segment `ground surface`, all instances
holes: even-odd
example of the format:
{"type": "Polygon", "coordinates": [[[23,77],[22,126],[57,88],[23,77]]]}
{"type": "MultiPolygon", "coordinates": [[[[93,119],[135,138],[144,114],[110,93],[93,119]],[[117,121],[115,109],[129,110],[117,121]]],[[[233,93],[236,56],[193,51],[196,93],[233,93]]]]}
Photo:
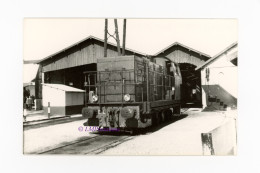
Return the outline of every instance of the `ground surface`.
{"type": "Polygon", "coordinates": [[[229,120],[233,118],[236,112],[223,113],[221,112],[199,112],[202,110],[196,109],[190,109],[183,113],[188,115],[188,116],[180,120],[162,124],[155,128],[151,128],[135,136],[131,136],[125,133],[117,132],[94,133],[84,130],[79,130],[79,127],[87,120],[71,119],[70,121],[66,120],[61,123],[47,123],[47,125],[34,125],[32,129],[30,126],[24,128],[24,154],[90,154],[113,155],[202,155],[201,133],[207,132],[219,126],[229,120]]]}
{"type": "Polygon", "coordinates": [[[83,125],[82,124],[86,121],[84,120],[78,120],[80,121],[76,121],[67,123],[52,125],[50,125],[45,127],[37,128],[26,130],[24,132],[24,153],[37,153],[44,152],[44,151],[52,149],[68,142],[72,142],[80,138],[84,138],[90,136],[89,132],[82,132],[78,131],[78,127],[83,125]]]}
{"type": "Polygon", "coordinates": [[[202,155],[201,133],[205,133],[210,131],[222,124],[228,121],[232,117],[227,117],[227,115],[219,112],[204,112],[188,111],[189,116],[181,120],[168,125],[153,133],[137,136],[134,140],[128,141],[122,144],[115,148],[113,148],[100,154],[107,155],[202,155]]]}

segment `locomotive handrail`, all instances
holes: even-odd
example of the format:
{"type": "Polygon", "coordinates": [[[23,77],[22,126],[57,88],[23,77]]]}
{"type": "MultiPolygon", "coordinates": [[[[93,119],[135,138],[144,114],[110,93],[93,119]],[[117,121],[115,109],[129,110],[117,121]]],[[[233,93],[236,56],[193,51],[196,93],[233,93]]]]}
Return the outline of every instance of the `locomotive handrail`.
{"type": "MultiPolygon", "coordinates": [[[[137,71],[132,69],[130,70],[118,70],[104,71],[86,71],[82,73],[87,74],[93,73],[93,74],[97,73],[101,74],[99,73],[108,73],[119,72],[123,72],[127,73],[137,71]]],[[[150,72],[159,74],[166,77],[170,77],[174,78],[175,76],[170,75],[163,73],[155,71],[150,71],[150,72]]],[[[142,72],[141,74],[143,74],[142,72]]]]}
{"type": "Polygon", "coordinates": [[[105,73],[118,72],[123,72],[136,71],[134,69],[131,69],[127,70],[113,70],[105,71],[107,70],[103,71],[87,71],[83,72],[84,74],[89,73],[105,73]]]}
{"type": "MultiPolygon", "coordinates": [[[[107,70],[103,71],[85,71],[83,72],[84,74],[89,73],[104,73],[119,72],[126,72],[137,71],[134,69],[129,69],[125,70],[127,69],[123,69],[121,70],[111,70],[105,71],[107,70]]],[[[164,72],[159,72],[150,68],[149,67],[149,71],[152,72],[164,75],[164,72]]],[[[169,76],[171,76],[170,74],[169,76]]]]}

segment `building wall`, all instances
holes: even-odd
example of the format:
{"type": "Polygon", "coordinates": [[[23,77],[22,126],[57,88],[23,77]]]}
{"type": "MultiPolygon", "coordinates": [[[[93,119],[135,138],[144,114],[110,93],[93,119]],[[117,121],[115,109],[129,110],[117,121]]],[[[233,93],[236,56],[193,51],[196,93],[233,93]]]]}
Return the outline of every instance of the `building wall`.
{"type": "Polygon", "coordinates": [[[202,65],[205,61],[209,59],[209,57],[206,57],[197,53],[186,49],[180,46],[172,46],[174,47],[170,48],[164,52],[159,54],[158,57],[160,57],[160,56],[169,58],[172,61],[178,63],[187,63],[192,64],[196,66],[202,65]]]}
{"type": "Polygon", "coordinates": [[[231,94],[235,97],[237,98],[237,86],[238,74],[238,70],[237,66],[233,65],[229,60],[229,55],[233,53],[235,51],[237,51],[237,49],[234,49],[230,51],[229,52],[222,55],[217,60],[205,67],[201,70],[202,84],[203,85],[207,84],[211,85],[215,85],[217,84],[221,86],[231,94]],[[210,70],[209,82],[206,82],[206,68],[209,68],[210,70]]]}
{"type": "Polygon", "coordinates": [[[68,68],[82,65],[86,64],[95,63],[96,61],[94,57],[94,51],[95,44],[84,44],[86,45],[76,47],[71,49],[66,52],[61,53],[55,57],[53,58],[56,58],[51,61],[50,61],[43,65],[43,72],[58,70],[68,68]]]}
{"type": "Polygon", "coordinates": [[[84,93],[68,92],[66,94],[66,106],[71,106],[80,105],[84,105],[84,93]]]}
{"type": "MultiPolygon", "coordinates": [[[[78,45],[71,48],[70,49],[56,55],[45,62],[43,64],[43,72],[53,71],[63,69],[89,64],[96,63],[98,58],[104,57],[104,43],[96,40],[88,40],[88,41],[81,43],[78,45]]],[[[117,49],[116,47],[109,45],[108,44],[107,51],[107,57],[111,57],[118,56],[117,49]]],[[[132,55],[135,53],[128,51],[126,51],[126,55],[132,55]]],[[[141,56],[139,55],[135,54],[137,55],[135,56],[141,56]]]]}
{"type": "Polygon", "coordinates": [[[50,102],[50,106],[58,107],[63,106],[64,108],[66,103],[65,100],[65,91],[60,90],[55,88],[53,88],[43,85],[42,89],[43,93],[43,103],[42,101],[43,107],[47,107],[48,106],[48,102],[50,102]]]}
{"type": "MultiPolygon", "coordinates": [[[[201,81],[203,86],[212,85],[219,85],[234,97],[237,98],[238,80],[238,70],[237,66],[236,66],[230,62],[230,55],[237,51],[237,47],[233,48],[227,52],[223,53],[218,59],[207,65],[201,70],[201,81]],[[206,68],[209,68],[210,72],[209,79],[209,81],[206,80],[206,68]]],[[[207,106],[205,104],[206,94],[207,93],[203,92],[203,107],[207,106]]]]}
{"type": "Polygon", "coordinates": [[[43,110],[45,115],[49,114],[48,113],[48,102],[50,102],[50,116],[57,115],[63,115],[63,116],[67,115],[76,114],[80,114],[82,109],[84,105],[84,93],[80,92],[66,92],[62,90],[43,85],[43,104],[43,110]]]}

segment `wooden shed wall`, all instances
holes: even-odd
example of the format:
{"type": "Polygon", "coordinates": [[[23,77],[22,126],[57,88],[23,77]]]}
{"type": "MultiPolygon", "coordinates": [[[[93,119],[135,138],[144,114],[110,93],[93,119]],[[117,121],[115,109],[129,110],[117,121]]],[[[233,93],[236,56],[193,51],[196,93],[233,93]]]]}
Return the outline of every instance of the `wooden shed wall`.
{"type": "MultiPolygon", "coordinates": [[[[45,72],[63,69],[73,67],[89,64],[95,63],[97,62],[97,58],[104,57],[104,47],[102,42],[97,41],[93,40],[89,40],[78,45],[57,55],[56,55],[45,62],[43,64],[43,72],[45,72]]],[[[109,45],[108,44],[107,55],[109,57],[114,57],[118,55],[116,47],[109,45]]],[[[128,51],[126,51],[126,55],[132,55],[135,53],[128,51]]],[[[135,56],[139,56],[141,55],[137,55],[135,56]]]]}
{"type": "Polygon", "coordinates": [[[179,63],[188,63],[192,64],[196,66],[198,66],[204,63],[208,58],[204,56],[197,53],[195,53],[179,46],[175,46],[162,53],[157,56],[159,57],[163,57],[163,56],[168,58],[174,62],[179,63]]]}

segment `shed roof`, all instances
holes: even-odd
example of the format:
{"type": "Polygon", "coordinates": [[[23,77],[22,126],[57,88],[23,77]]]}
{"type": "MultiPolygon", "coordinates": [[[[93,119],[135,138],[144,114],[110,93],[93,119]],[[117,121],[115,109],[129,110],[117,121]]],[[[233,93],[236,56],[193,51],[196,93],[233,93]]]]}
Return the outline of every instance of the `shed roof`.
{"type": "Polygon", "coordinates": [[[153,56],[157,56],[162,53],[174,46],[177,46],[178,45],[185,48],[189,50],[197,53],[206,57],[210,58],[210,56],[206,54],[194,49],[182,44],[178,42],[174,42],[174,43],[170,45],[162,50],[153,55],[153,56]]]}
{"type": "Polygon", "coordinates": [[[23,64],[35,64],[40,60],[23,60],[23,64]]]}
{"type": "Polygon", "coordinates": [[[46,86],[60,90],[68,92],[84,92],[86,91],[76,88],[61,84],[50,84],[42,83],[42,85],[46,86]]]}
{"type": "MultiPolygon", "coordinates": [[[[65,51],[86,41],[89,40],[93,39],[99,41],[104,42],[104,40],[93,36],[91,35],[86,38],[67,47],[59,51],[44,58],[35,62],[36,63],[38,64],[50,58],[51,58],[56,55],[65,51]]],[[[143,56],[147,56],[147,55],[141,52],[136,51],[128,48],[125,48],[125,50],[138,54],[139,54],[143,56]]],[[[107,42],[107,44],[112,46],[117,47],[117,45],[113,43],[109,42],[107,42]]]]}
{"type": "MultiPolygon", "coordinates": [[[[222,55],[229,50],[237,46],[237,42],[236,42],[232,44],[222,51],[213,57],[208,60],[200,66],[198,66],[195,70],[201,69],[202,68],[209,64],[210,64],[216,60],[222,55]]],[[[237,52],[236,54],[233,54],[237,56],[237,52]]]]}

